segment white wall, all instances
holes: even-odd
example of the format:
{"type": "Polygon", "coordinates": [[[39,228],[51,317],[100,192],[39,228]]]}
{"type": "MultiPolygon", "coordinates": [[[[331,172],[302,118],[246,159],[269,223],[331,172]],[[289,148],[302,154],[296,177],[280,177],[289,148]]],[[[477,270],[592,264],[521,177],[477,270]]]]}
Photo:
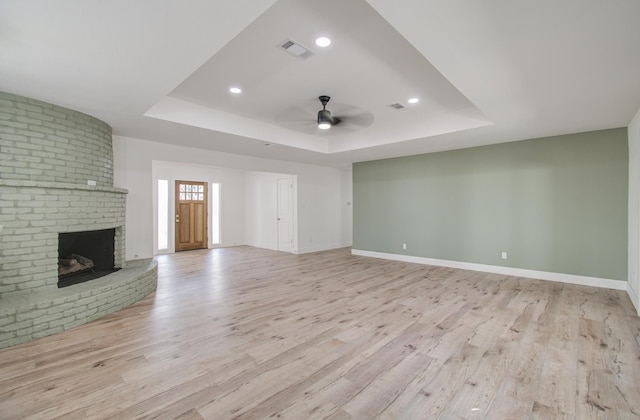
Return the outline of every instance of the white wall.
{"type": "Polygon", "coordinates": [[[343,243],[341,202],[342,198],[342,171],[334,170],[312,177],[298,177],[298,202],[299,226],[300,234],[298,238],[298,253],[304,253],[337,248],[350,245],[343,243]]]}
{"type": "Polygon", "coordinates": [[[628,204],[629,208],[628,217],[628,268],[629,284],[628,292],[631,299],[639,314],[640,314],[640,279],[639,275],[640,271],[640,108],[628,127],[629,159],[629,185],[628,204]]]}
{"type": "MultiPolygon", "coordinates": [[[[175,213],[175,203],[173,199],[175,192],[175,180],[195,181],[221,184],[221,246],[231,246],[244,244],[244,179],[245,175],[244,171],[200,165],[175,162],[152,161],[153,197],[152,201],[153,209],[153,237],[154,251],[157,251],[157,231],[155,227],[157,223],[157,179],[164,179],[169,180],[169,213],[170,217],[169,230],[169,249],[162,252],[175,252],[175,234],[174,229],[175,225],[171,216],[175,213]]],[[[212,228],[209,214],[208,231],[209,247],[213,246],[210,241],[212,228]]],[[[211,196],[209,192],[209,208],[211,208],[211,196]]]]}
{"type": "Polygon", "coordinates": [[[350,246],[351,228],[350,221],[344,220],[343,198],[345,189],[350,191],[351,177],[342,170],[334,168],[232,154],[166,144],[137,139],[114,136],[113,140],[114,158],[114,186],[128,189],[126,235],[127,259],[146,258],[152,257],[154,252],[153,229],[153,186],[152,161],[158,161],[202,165],[251,172],[267,172],[296,175],[297,177],[298,252],[303,253],[346,246],[350,246]]]}

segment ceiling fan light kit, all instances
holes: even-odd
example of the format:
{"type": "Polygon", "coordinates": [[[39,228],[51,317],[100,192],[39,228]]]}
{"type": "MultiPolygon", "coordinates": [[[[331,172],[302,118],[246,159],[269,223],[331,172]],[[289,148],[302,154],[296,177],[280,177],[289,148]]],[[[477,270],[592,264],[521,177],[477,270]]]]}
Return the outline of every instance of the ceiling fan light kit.
{"type": "Polygon", "coordinates": [[[331,119],[331,115],[330,111],[326,110],[320,110],[318,113],[318,128],[323,129],[327,129],[331,128],[332,124],[331,119]]]}

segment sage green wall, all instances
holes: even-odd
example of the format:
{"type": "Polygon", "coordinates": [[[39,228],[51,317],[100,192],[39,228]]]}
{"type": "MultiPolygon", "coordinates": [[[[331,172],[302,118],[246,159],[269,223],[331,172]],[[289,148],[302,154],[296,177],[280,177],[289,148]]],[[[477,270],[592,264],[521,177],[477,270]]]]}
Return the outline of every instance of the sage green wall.
{"type": "Polygon", "coordinates": [[[627,128],[599,131],[544,138],[444,152],[353,164],[354,249],[578,275],[627,281],[627,213],[628,161],[627,128]],[[501,259],[501,251],[508,251],[508,260],[501,259]]]}

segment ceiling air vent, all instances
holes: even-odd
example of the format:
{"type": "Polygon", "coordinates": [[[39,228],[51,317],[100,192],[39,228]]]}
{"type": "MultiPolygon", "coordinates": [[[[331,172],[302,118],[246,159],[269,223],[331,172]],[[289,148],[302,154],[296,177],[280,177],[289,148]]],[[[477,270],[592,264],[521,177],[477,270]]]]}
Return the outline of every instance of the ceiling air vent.
{"type": "Polygon", "coordinates": [[[394,103],[387,106],[389,107],[396,110],[401,110],[405,108],[405,106],[399,103],[394,103]]]}
{"type": "Polygon", "coordinates": [[[278,44],[278,48],[279,48],[296,57],[302,60],[305,60],[314,55],[316,53],[304,46],[288,38],[282,42],[278,44]]]}

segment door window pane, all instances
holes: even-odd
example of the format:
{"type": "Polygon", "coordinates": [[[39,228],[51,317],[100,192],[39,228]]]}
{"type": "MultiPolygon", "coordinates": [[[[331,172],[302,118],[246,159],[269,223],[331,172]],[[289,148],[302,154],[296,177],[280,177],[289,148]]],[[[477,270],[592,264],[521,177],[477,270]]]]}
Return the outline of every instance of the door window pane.
{"type": "Polygon", "coordinates": [[[201,201],[205,200],[204,185],[179,184],[179,200],[184,201],[201,201]]]}

